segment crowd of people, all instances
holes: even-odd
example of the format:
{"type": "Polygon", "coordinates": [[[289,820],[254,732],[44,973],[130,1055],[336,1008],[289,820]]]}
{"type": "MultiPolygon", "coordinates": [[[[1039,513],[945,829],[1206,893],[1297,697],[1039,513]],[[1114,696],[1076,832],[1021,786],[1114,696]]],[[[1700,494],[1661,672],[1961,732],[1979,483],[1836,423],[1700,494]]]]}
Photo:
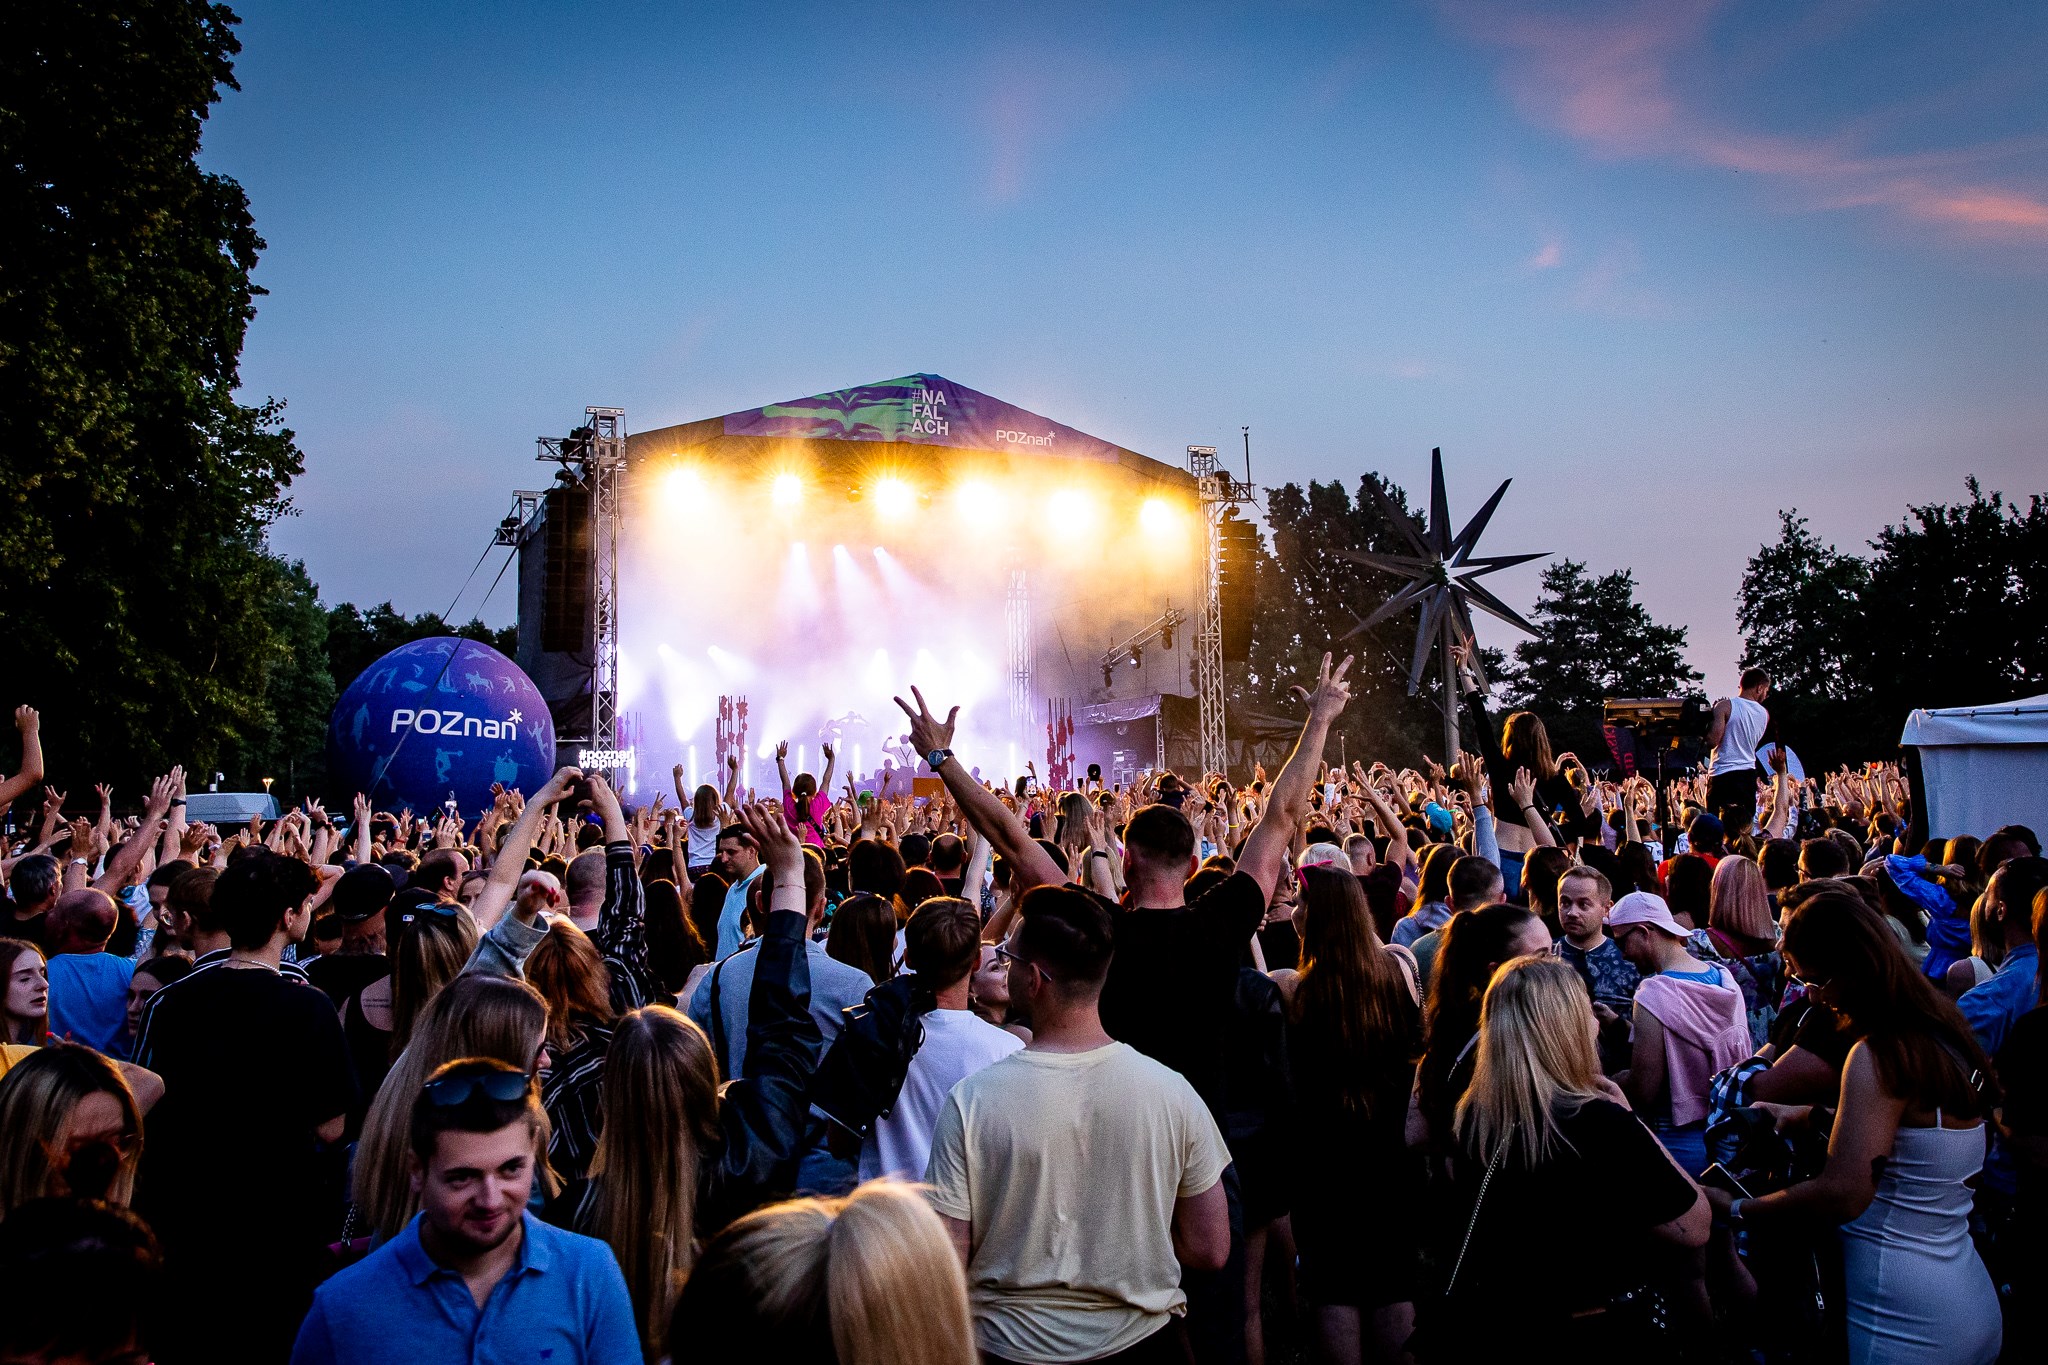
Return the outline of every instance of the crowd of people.
{"type": "Polygon", "coordinates": [[[1490,716],[1477,678],[1462,670],[1469,751],[1414,770],[1326,761],[1351,662],[1324,660],[1292,754],[1274,775],[1148,773],[1132,784],[987,782],[951,746],[956,716],[907,699],[908,739],[944,793],[844,785],[778,764],[780,796],[702,785],[630,807],[602,773],[562,769],[537,792],[499,791],[477,818],[317,803],[229,830],[187,820],[184,772],[162,776],[130,815],[100,786],[96,818],[49,789],[38,715],[19,708],[20,769],[0,783],[0,810],[42,804],[5,845],[0,913],[0,1361],[636,1362],[756,1359],[801,1365],[1484,1360],[1957,1362],[2035,1359],[2048,1237],[2048,1014],[2035,964],[2048,931],[2048,865],[2031,830],[1930,831],[1895,766],[1804,778],[1767,734],[1769,679],[1753,669],[1713,712],[1709,762],[1661,786],[1554,753],[1539,715],[1490,716]]]}

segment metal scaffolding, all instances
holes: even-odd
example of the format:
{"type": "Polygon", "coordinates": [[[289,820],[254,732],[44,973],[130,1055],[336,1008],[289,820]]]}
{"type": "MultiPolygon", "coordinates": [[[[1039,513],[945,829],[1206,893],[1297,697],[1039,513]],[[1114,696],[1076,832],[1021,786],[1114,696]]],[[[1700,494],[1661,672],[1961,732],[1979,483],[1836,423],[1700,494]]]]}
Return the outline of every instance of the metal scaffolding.
{"type": "Polygon", "coordinates": [[[1225,729],[1225,697],[1220,590],[1222,548],[1221,527],[1230,508],[1253,499],[1252,485],[1237,480],[1220,466],[1215,446],[1187,446],[1189,472],[1195,476],[1203,512],[1205,533],[1204,568],[1195,642],[1194,672],[1197,697],[1200,763],[1204,773],[1228,771],[1225,729]]]}
{"type": "Polygon", "coordinates": [[[627,762],[619,747],[618,685],[619,667],[618,538],[622,515],[622,490],[626,456],[626,435],[623,408],[587,406],[585,425],[565,438],[539,437],[540,460],[555,462],[590,494],[591,608],[590,724],[580,766],[602,770],[613,780],[627,762]]]}
{"type": "Polygon", "coordinates": [[[1007,649],[1007,685],[1010,720],[1013,733],[1028,737],[1033,727],[1033,647],[1031,606],[1027,571],[1019,566],[1011,570],[1005,605],[1007,649]]]}

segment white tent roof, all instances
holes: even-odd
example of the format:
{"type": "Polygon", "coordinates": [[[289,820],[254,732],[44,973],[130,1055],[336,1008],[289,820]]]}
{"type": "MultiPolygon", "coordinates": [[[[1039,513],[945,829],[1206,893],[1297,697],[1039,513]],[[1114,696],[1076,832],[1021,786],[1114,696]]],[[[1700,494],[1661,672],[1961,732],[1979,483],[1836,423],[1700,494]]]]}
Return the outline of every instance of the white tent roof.
{"type": "Polygon", "coordinates": [[[1909,715],[1901,740],[1902,745],[1926,747],[1974,745],[2048,745],[2048,693],[2033,697],[1983,706],[1946,708],[1935,710],[1917,709],[1909,715]]]}

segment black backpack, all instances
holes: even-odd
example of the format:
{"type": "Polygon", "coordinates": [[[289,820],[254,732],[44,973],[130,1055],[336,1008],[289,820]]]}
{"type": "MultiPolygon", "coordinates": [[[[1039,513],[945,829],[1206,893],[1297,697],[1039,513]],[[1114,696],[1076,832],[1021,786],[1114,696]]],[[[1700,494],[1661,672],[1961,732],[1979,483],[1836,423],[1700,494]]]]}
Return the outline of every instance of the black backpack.
{"type": "Polygon", "coordinates": [[[922,1014],[936,1008],[935,993],[913,973],[894,977],[868,991],[861,1003],[842,1010],[842,1030],[821,1063],[813,1080],[810,1099],[813,1109],[833,1124],[839,1135],[854,1144],[871,1136],[877,1119],[891,1114],[911,1063],[923,1041],[922,1014]]]}

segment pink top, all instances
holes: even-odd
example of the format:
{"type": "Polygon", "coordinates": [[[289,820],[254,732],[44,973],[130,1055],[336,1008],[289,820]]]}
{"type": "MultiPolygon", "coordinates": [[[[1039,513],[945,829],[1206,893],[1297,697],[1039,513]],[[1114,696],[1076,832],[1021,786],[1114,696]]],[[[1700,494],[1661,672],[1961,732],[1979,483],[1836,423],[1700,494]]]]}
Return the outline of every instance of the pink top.
{"type": "Polygon", "coordinates": [[[1742,992],[1725,970],[1720,968],[1721,985],[1660,974],[1644,978],[1636,989],[1635,1002],[1658,1019],[1664,1027],[1666,1078],[1673,1125],[1681,1127],[1705,1120],[1710,1082],[1715,1073],[1744,1061],[1752,1052],[1742,992]]]}
{"type": "Polygon", "coordinates": [[[798,833],[803,842],[823,848],[822,829],[824,819],[831,809],[831,801],[821,793],[814,794],[809,803],[808,820],[800,809],[797,797],[792,793],[786,793],[783,798],[785,819],[798,833]]]}

